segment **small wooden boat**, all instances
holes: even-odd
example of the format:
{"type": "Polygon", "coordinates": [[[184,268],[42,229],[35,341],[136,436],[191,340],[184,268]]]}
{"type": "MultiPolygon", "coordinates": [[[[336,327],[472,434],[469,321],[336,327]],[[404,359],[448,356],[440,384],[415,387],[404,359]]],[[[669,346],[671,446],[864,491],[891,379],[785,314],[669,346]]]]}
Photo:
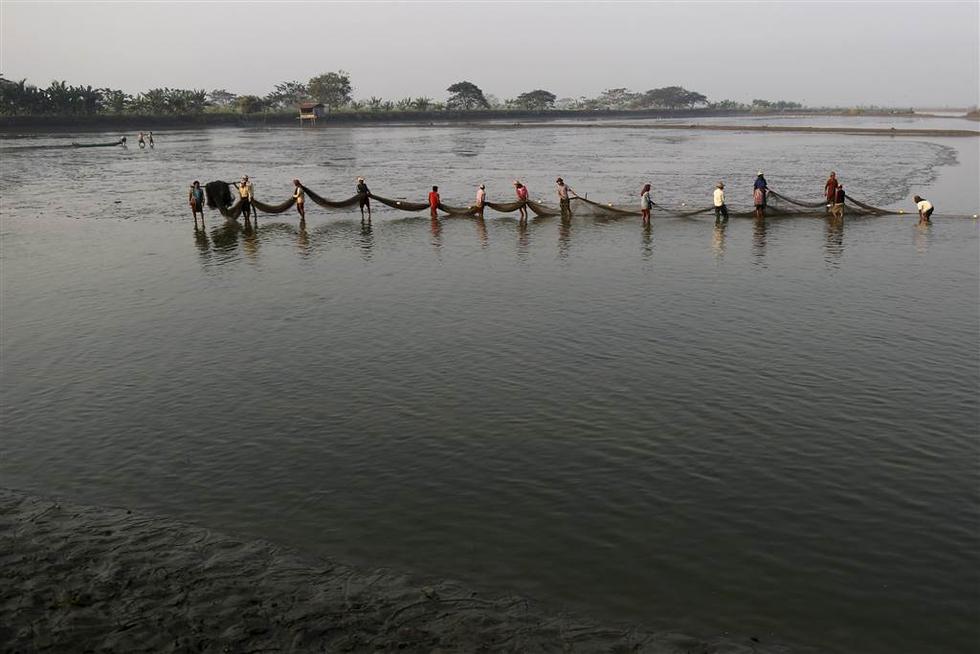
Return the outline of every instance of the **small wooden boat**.
{"type": "Polygon", "coordinates": [[[126,144],[126,138],[122,138],[117,141],[110,143],[99,143],[85,144],[74,142],[71,143],[71,147],[76,148],[104,147],[113,147],[126,144]]]}

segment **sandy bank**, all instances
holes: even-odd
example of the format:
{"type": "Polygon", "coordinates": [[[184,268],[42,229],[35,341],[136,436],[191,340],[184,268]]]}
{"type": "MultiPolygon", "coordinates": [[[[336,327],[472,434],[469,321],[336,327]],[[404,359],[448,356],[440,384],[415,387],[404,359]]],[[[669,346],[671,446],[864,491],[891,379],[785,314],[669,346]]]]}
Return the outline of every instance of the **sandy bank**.
{"type": "Polygon", "coordinates": [[[637,124],[618,122],[553,122],[551,123],[525,123],[469,125],[493,129],[534,128],[570,128],[615,129],[628,128],[632,129],[710,131],[806,133],[887,136],[966,137],[980,137],[980,130],[962,129],[894,128],[869,128],[838,126],[819,127],[815,126],[732,125],[663,123],[637,124]]]}
{"type": "Polygon", "coordinates": [[[264,541],[243,541],[194,526],[114,508],[82,506],[0,489],[0,652],[51,651],[375,651],[462,652],[496,651],[571,652],[786,652],[787,648],[761,642],[750,636],[702,641],[686,636],[602,625],[546,612],[522,597],[485,597],[451,582],[425,584],[388,570],[361,571],[332,561],[306,557],[264,541]]]}

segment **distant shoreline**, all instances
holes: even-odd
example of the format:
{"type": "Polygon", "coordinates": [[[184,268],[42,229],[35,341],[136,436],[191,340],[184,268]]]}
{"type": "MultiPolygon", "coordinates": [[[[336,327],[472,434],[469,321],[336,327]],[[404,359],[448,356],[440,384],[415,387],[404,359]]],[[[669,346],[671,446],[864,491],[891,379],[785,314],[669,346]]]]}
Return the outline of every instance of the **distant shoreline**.
{"type": "Polygon", "coordinates": [[[0,560],[4,582],[0,594],[0,650],[154,650],[235,651],[296,649],[304,651],[622,651],[673,654],[691,651],[785,653],[789,648],[750,636],[720,636],[707,641],[688,636],[582,621],[569,615],[550,613],[521,596],[487,597],[449,581],[426,584],[386,569],[360,570],[329,560],[304,556],[264,541],[239,539],[169,519],[145,515],[122,508],[87,506],[0,489],[0,560]]]}
{"type": "MultiPolygon", "coordinates": [[[[646,119],[685,120],[704,118],[754,118],[819,117],[829,116],[850,117],[880,116],[885,117],[930,117],[930,114],[884,112],[868,112],[853,114],[848,112],[802,111],[763,114],[746,111],[717,110],[635,111],[618,110],[598,111],[566,110],[531,111],[487,110],[483,111],[367,112],[345,112],[332,114],[317,121],[317,129],[339,126],[376,125],[394,126],[409,125],[488,124],[493,126],[532,125],[549,125],[564,119],[576,119],[575,125],[646,119]]],[[[0,132],[15,133],[105,131],[117,130],[138,131],[216,127],[281,126],[300,126],[297,114],[291,112],[270,114],[207,113],[182,116],[99,115],[95,116],[0,116],[0,132]]],[[[699,129],[735,129],[755,131],[789,131],[801,128],[757,126],[745,127],[703,126],[699,129]]],[[[959,135],[969,135],[970,129],[958,130],[942,130],[959,135]]],[[[805,128],[814,131],[837,129],[837,128],[805,128]]]]}

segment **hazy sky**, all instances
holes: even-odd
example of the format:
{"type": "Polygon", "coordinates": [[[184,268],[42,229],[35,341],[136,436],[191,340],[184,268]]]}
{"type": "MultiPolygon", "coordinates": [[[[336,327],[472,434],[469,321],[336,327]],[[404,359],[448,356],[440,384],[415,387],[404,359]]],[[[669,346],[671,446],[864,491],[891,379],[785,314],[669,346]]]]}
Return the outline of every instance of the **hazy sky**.
{"type": "Polygon", "coordinates": [[[344,69],[351,74],[356,98],[422,95],[444,100],[447,86],[464,78],[502,99],[540,87],[564,97],[593,96],[608,88],[625,87],[640,91],[675,84],[704,93],[712,100],[789,99],[813,105],[976,105],[980,98],[980,0],[961,2],[589,2],[175,2],[26,2],[0,0],[0,71],[7,77],[46,86],[53,79],[135,92],[155,87],[206,88],[264,95],[280,80],[305,80],[322,72],[344,69]]]}

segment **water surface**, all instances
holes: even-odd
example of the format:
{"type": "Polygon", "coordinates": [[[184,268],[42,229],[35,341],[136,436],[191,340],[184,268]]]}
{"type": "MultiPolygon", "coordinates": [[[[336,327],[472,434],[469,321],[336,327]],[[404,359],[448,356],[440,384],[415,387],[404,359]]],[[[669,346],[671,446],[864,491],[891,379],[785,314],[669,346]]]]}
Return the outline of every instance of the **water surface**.
{"type": "Polygon", "coordinates": [[[344,559],[462,580],[483,591],[516,591],[590,616],[700,635],[739,633],[827,652],[966,651],[977,643],[980,582],[977,446],[979,303],[976,140],[622,130],[370,127],[328,129],[218,129],[159,133],[155,151],[37,148],[72,140],[71,136],[4,137],[0,233],[2,321],[0,480],[1,485],[102,503],[126,504],[344,559]],[[187,182],[252,175],[261,198],[283,200],[294,176],[329,197],[348,197],[359,173],[378,194],[415,199],[438,183],[447,202],[466,204],[482,181],[493,199],[511,199],[510,180],[523,178],[535,197],[549,197],[557,173],[593,198],[628,202],[648,180],[661,202],[706,204],[715,179],[726,179],[732,206],[747,206],[753,175],[760,167],[785,194],[812,200],[832,167],[861,200],[914,210],[908,195],[920,192],[938,205],[935,224],[919,229],[913,217],[735,220],[718,230],[711,219],[656,218],[648,231],[634,219],[537,219],[523,228],[510,215],[441,220],[380,209],[369,226],[352,213],[312,209],[304,230],[293,213],[262,218],[249,231],[209,213],[205,230],[194,232],[185,204],[187,182]]]}

